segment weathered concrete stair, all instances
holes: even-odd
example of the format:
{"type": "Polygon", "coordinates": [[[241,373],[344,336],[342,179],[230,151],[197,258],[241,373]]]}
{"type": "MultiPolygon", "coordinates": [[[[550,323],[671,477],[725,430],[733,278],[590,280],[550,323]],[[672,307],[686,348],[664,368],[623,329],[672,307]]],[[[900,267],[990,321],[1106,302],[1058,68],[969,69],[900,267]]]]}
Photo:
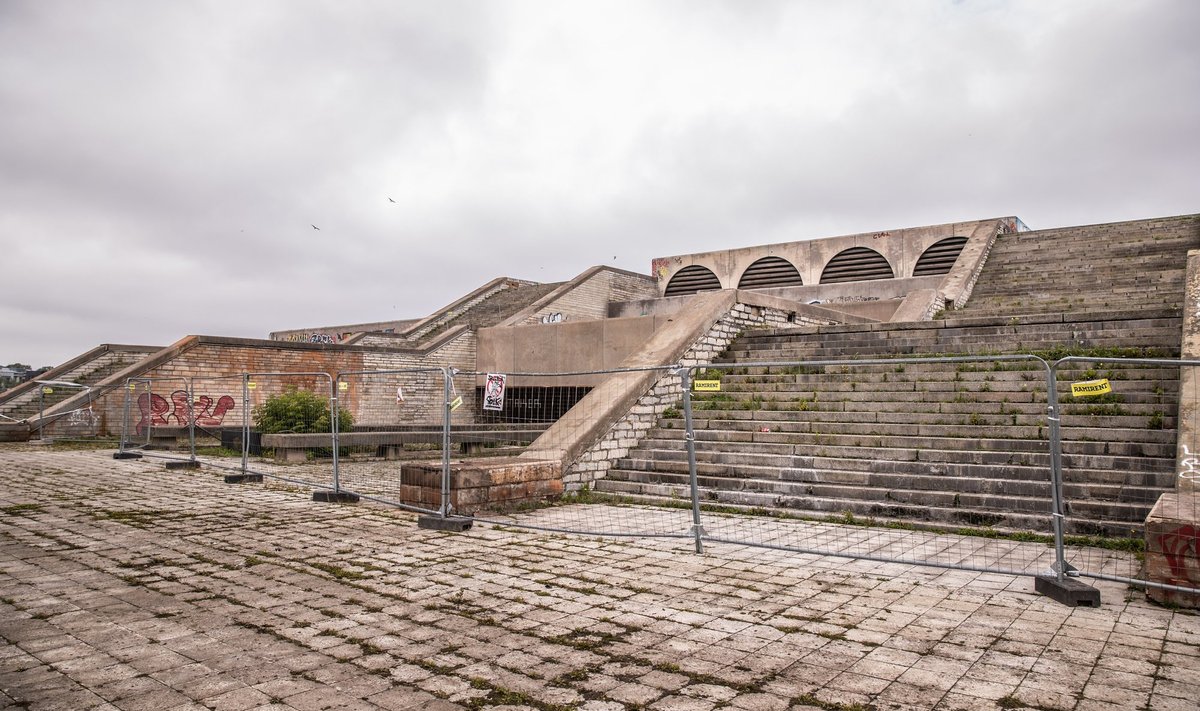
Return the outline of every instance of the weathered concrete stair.
{"type": "Polygon", "coordinates": [[[1200,214],[1176,217],[1002,235],[998,236],[963,314],[989,315],[1143,309],[1178,309],[1182,304],[1187,250],[1200,248],[1200,214]]]}
{"type": "MultiPolygon", "coordinates": [[[[156,349],[122,346],[110,351],[102,347],[91,352],[93,356],[71,364],[63,373],[64,368],[56,368],[42,377],[48,380],[66,380],[85,386],[94,386],[112,375],[150,355],[156,349]]],[[[42,393],[42,387],[25,385],[24,391],[0,402],[0,413],[14,420],[23,420],[37,417],[43,408],[48,411],[55,405],[79,394],[82,390],[52,385],[50,393],[42,393]]]]}
{"type": "MultiPolygon", "coordinates": [[[[707,501],[718,504],[789,509],[797,512],[907,519],[938,525],[990,526],[1049,532],[1050,493],[1044,370],[1036,362],[801,366],[760,367],[740,364],[963,353],[985,354],[1020,349],[1083,353],[1165,355],[1178,352],[1180,321],[1171,311],[1092,315],[1073,322],[1057,314],[1024,319],[982,318],[915,324],[779,329],[746,333],[729,347],[721,394],[695,395],[698,477],[707,501]]],[[[1064,487],[1070,532],[1127,535],[1137,531],[1159,494],[1173,487],[1178,368],[1078,364],[1060,372],[1064,487]],[[1114,383],[1115,395],[1086,403],[1071,398],[1069,382],[1107,376],[1114,383]]],[[[599,491],[641,498],[686,497],[688,480],[681,418],[664,418],[651,435],[596,484],[599,491]]]]}

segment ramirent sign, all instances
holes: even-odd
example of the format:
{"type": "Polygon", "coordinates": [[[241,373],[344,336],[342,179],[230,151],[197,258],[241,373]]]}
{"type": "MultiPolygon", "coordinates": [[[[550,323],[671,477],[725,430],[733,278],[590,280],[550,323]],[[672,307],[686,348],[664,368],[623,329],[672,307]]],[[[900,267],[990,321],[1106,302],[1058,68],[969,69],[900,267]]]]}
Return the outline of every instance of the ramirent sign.
{"type": "Polygon", "coordinates": [[[1077,397],[1090,396],[1106,394],[1112,392],[1111,386],[1109,380],[1105,379],[1096,380],[1072,383],[1072,396],[1077,397]]]}

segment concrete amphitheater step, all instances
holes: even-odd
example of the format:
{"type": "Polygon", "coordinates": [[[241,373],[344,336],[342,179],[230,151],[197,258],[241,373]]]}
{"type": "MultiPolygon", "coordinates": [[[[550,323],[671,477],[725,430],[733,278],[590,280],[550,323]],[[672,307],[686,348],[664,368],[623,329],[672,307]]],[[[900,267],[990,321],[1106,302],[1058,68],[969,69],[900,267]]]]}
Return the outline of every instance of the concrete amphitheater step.
{"type": "Polygon", "coordinates": [[[1009,234],[997,238],[968,303],[959,313],[996,315],[1056,310],[1067,304],[1074,310],[1084,310],[1088,307],[1179,307],[1182,303],[1184,274],[1187,250],[1200,248],[1200,219],[1196,215],[1103,226],[1009,234]]]}
{"type": "MultiPolygon", "coordinates": [[[[915,503],[893,499],[863,500],[803,495],[786,495],[765,491],[706,488],[703,493],[704,503],[756,512],[765,510],[814,518],[868,518],[878,522],[899,521],[909,525],[936,527],[951,526],[1040,532],[1048,535],[1050,531],[1050,514],[1015,506],[991,511],[956,507],[952,496],[923,497],[915,503]]],[[[1067,534],[1133,536],[1144,515],[1139,507],[1112,504],[1107,508],[1116,515],[1105,519],[1095,507],[1067,517],[1065,523],[1067,534]]],[[[596,490],[601,493],[615,495],[632,502],[675,505],[689,498],[688,485],[629,482],[605,479],[597,482],[596,490]]]]}
{"type": "MultiPolygon", "coordinates": [[[[786,361],[801,354],[836,361],[850,356],[887,357],[907,349],[915,352],[996,351],[997,344],[1040,343],[1059,353],[1098,348],[1101,357],[1125,348],[1138,354],[1178,350],[1180,320],[1177,311],[1164,310],[1094,316],[1078,324],[1065,323],[1062,315],[1004,320],[968,319],[955,328],[911,324],[775,329],[744,333],[722,358],[721,393],[693,394],[697,473],[706,496],[718,503],[849,512],[867,516],[929,517],[945,522],[996,522],[1017,526],[1049,507],[1049,453],[1044,367],[1034,361],[806,366],[786,361]]],[[[1178,368],[1110,363],[1065,364],[1058,373],[1065,496],[1077,529],[1126,535],[1141,522],[1159,495],[1174,485],[1175,410],[1178,396],[1178,368]],[[1069,396],[1071,380],[1109,377],[1115,392],[1102,400],[1078,401],[1069,396]]],[[[686,495],[688,472],[679,412],[667,417],[597,485],[599,490],[637,496],[686,495]]]]}
{"type": "MultiPolygon", "coordinates": [[[[701,485],[736,489],[745,488],[744,482],[776,482],[779,486],[802,487],[810,493],[823,486],[849,486],[862,491],[842,494],[844,498],[873,497],[871,492],[904,490],[913,492],[948,491],[954,494],[1001,493],[1039,497],[1050,500],[1049,467],[1007,466],[913,462],[871,462],[830,458],[813,458],[809,465],[775,466],[763,463],[697,463],[697,476],[701,485]]],[[[1174,482],[1174,472],[1123,474],[1118,478],[1103,470],[1075,470],[1064,482],[1064,493],[1068,500],[1118,501],[1151,506],[1160,494],[1171,489],[1174,482]]],[[[610,478],[616,480],[657,482],[659,477],[670,477],[680,483],[687,482],[689,474],[687,462],[627,458],[619,461],[610,478]]]]}
{"type": "MultiPolygon", "coordinates": [[[[871,446],[863,444],[781,444],[722,442],[717,446],[699,439],[696,448],[696,455],[699,462],[728,462],[739,456],[784,457],[795,458],[817,456],[887,462],[912,462],[1008,466],[1049,467],[1049,454],[1045,444],[1039,450],[932,448],[929,441],[920,442],[921,446],[871,446]]],[[[1145,475],[1148,481],[1158,482],[1158,478],[1165,475],[1173,479],[1176,470],[1161,459],[1105,453],[1097,446],[1093,452],[1068,452],[1063,455],[1063,468],[1069,475],[1074,470],[1093,470],[1106,473],[1102,483],[1136,483],[1136,477],[1145,475]]],[[[683,461],[685,457],[685,443],[682,437],[671,438],[660,431],[652,433],[635,452],[654,461],[683,461]]]]}

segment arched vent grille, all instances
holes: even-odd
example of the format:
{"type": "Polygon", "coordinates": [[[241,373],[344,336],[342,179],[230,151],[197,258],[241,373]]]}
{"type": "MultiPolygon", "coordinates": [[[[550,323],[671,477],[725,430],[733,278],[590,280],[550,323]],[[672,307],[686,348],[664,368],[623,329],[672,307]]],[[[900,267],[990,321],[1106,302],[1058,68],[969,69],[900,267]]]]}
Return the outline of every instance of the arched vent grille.
{"type": "Polygon", "coordinates": [[[749,289],[775,287],[798,286],[802,285],[802,279],[796,267],[784,259],[773,256],[768,256],[757,260],[746,269],[739,282],[739,288],[749,289]]]}
{"type": "Polygon", "coordinates": [[[838,254],[827,264],[822,273],[820,284],[893,278],[894,274],[886,258],[874,250],[863,247],[853,247],[838,254]]]}
{"type": "Polygon", "coordinates": [[[918,260],[913,272],[913,276],[925,276],[946,274],[950,272],[959,255],[967,242],[967,237],[956,236],[941,240],[929,247],[918,260]]]}
{"type": "Polygon", "coordinates": [[[719,279],[711,270],[699,265],[692,265],[683,268],[672,277],[667,286],[664,293],[665,296],[673,296],[686,295],[709,290],[718,290],[722,288],[719,279]]]}

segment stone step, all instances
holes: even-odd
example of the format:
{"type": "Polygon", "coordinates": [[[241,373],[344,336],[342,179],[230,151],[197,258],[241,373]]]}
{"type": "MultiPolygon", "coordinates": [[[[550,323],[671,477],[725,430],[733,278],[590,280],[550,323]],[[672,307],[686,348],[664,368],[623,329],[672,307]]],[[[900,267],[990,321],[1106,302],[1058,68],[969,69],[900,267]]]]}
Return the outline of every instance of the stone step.
{"type": "MultiPolygon", "coordinates": [[[[697,414],[693,419],[693,429],[712,429],[766,433],[853,434],[863,436],[901,436],[969,438],[991,437],[1009,440],[1047,439],[1047,426],[1034,422],[1012,425],[1012,417],[984,416],[955,423],[945,416],[934,418],[917,414],[905,419],[899,412],[892,418],[878,417],[869,421],[817,417],[802,420],[793,416],[806,413],[755,411],[709,411],[697,414]]],[[[1174,429],[1145,429],[1151,418],[1114,418],[1114,424],[1105,423],[1106,418],[1070,418],[1063,416],[1062,439],[1105,440],[1162,443],[1175,442],[1174,429]]],[[[1164,427],[1172,421],[1164,416],[1162,420],[1164,427]]]]}
{"type": "MultiPolygon", "coordinates": [[[[787,514],[818,518],[854,516],[883,521],[891,520],[935,526],[965,526],[1042,532],[1048,534],[1051,530],[1048,515],[1017,507],[985,511],[953,506],[953,495],[940,497],[936,503],[925,502],[911,503],[886,499],[869,501],[808,496],[788,496],[770,492],[709,489],[705,491],[706,503],[730,507],[744,507],[752,511],[772,510],[787,514]]],[[[1072,534],[1102,534],[1127,536],[1137,529],[1150,508],[1117,503],[1107,503],[1074,513],[1066,519],[1065,529],[1072,534]]],[[[676,503],[690,496],[687,485],[639,483],[605,479],[597,482],[596,490],[647,503],[676,503]]]]}
{"type": "MultiPolygon", "coordinates": [[[[810,445],[722,442],[718,446],[702,441],[696,444],[696,458],[699,463],[726,464],[748,464],[784,468],[801,466],[813,468],[815,461],[838,460],[842,469],[857,470],[866,469],[876,462],[884,468],[917,461],[924,466],[963,465],[994,467],[1017,466],[1044,469],[1051,464],[1047,448],[1037,451],[938,449],[910,447],[879,447],[859,445],[810,445]]],[[[1174,484],[1175,464],[1172,458],[1154,458],[1101,454],[1065,453],[1062,462],[1065,474],[1080,477],[1086,469],[1104,473],[1101,483],[1125,483],[1131,485],[1159,485],[1166,474],[1166,484],[1174,484]]],[[[652,437],[646,440],[625,459],[649,462],[686,462],[685,444],[682,437],[675,439],[652,437]]]]}
{"type": "MultiPolygon", "coordinates": [[[[739,480],[745,479],[810,483],[827,483],[926,490],[946,488],[948,479],[954,479],[950,488],[961,487],[971,490],[994,486],[1012,491],[1019,481],[1047,486],[1050,478],[1049,463],[1039,466],[999,464],[953,463],[918,460],[911,461],[824,456],[770,456],[708,457],[697,453],[697,475],[712,484],[716,479],[739,480]]],[[[1064,485],[1070,485],[1075,493],[1092,492],[1091,497],[1107,500],[1152,501],[1163,491],[1174,488],[1175,471],[1143,472],[1117,472],[1073,468],[1064,472],[1064,485]]],[[[645,458],[650,455],[668,455],[666,452],[641,452],[618,461],[616,469],[620,472],[688,476],[687,457],[645,458]]],[[[736,484],[725,482],[725,486],[738,488],[736,484]]]]}
{"type": "MultiPolygon", "coordinates": [[[[1021,439],[1017,440],[988,437],[940,437],[905,435],[877,435],[865,436],[861,434],[763,431],[749,427],[742,430],[696,430],[695,435],[696,441],[718,443],[723,447],[738,444],[750,446],[773,445],[810,447],[822,445],[931,450],[936,449],[974,451],[1035,452],[1047,452],[1048,443],[1043,439],[1021,439]]],[[[1107,439],[1087,439],[1063,440],[1062,447],[1064,455],[1107,455],[1125,457],[1165,458],[1173,462],[1176,452],[1174,438],[1168,438],[1161,442],[1126,442],[1107,439]]],[[[674,424],[676,429],[660,427],[650,431],[649,437],[655,439],[683,438],[682,420],[666,420],[664,424],[674,424]]]]}
{"type": "MultiPolygon", "coordinates": [[[[693,428],[712,429],[712,422],[749,421],[757,425],[781,431],[804,431],[805,424],[850,424],[863,426],[878,425],[882,427],[915,425],[1018,428],[1021,432],[1046,427],[1045,413],[1008,412],[999,415],[990,408],[953,412],[945,409],[935,412],[928,412],[913,408],[847,410],[825,409],[787,410],[756,407],[752,409],[693,409],[693,428]]],[[[1142,413],[1116,414],[1072,414],[1068,409],[1059,415],[1065,438],[1077,430],[1110,429],[1115,436],[1126,435],[1148,427],[1155,421],[1159,430],[1175,430],[1175,418],[1166,416],[1161,410],[1147,409],[1142,413]]]]}
{"type": "MultiPolygon", "coordinates": [[[[849,500],[928,502],[936,506],[950,500],[956,508],[1050,511],[1052,494],[1047,471],[1042,480],[959,477],[951,474],[919,473],[857,472],[837,470],[807,471],[744,468],[737,476],[714,474],[697,467],[697,484],[707,490],[744,491],[760,491],[789,496],[811,496],[849,500]]],[[[1118,504],[1121,511],[1142,510],[1143,517],[1163,493],[1172,487],[1140,487],[1091,483],[1063,482],[1063,496],[1077,513],[1092,505],[1103,511],[1112,511],[1111,505],[1118,504]]],[[[622,466],[611,471],[609,480],[636,483],[688,485],[690,480],[686,465],[681,470],[633,469],[622,466]]]]}

